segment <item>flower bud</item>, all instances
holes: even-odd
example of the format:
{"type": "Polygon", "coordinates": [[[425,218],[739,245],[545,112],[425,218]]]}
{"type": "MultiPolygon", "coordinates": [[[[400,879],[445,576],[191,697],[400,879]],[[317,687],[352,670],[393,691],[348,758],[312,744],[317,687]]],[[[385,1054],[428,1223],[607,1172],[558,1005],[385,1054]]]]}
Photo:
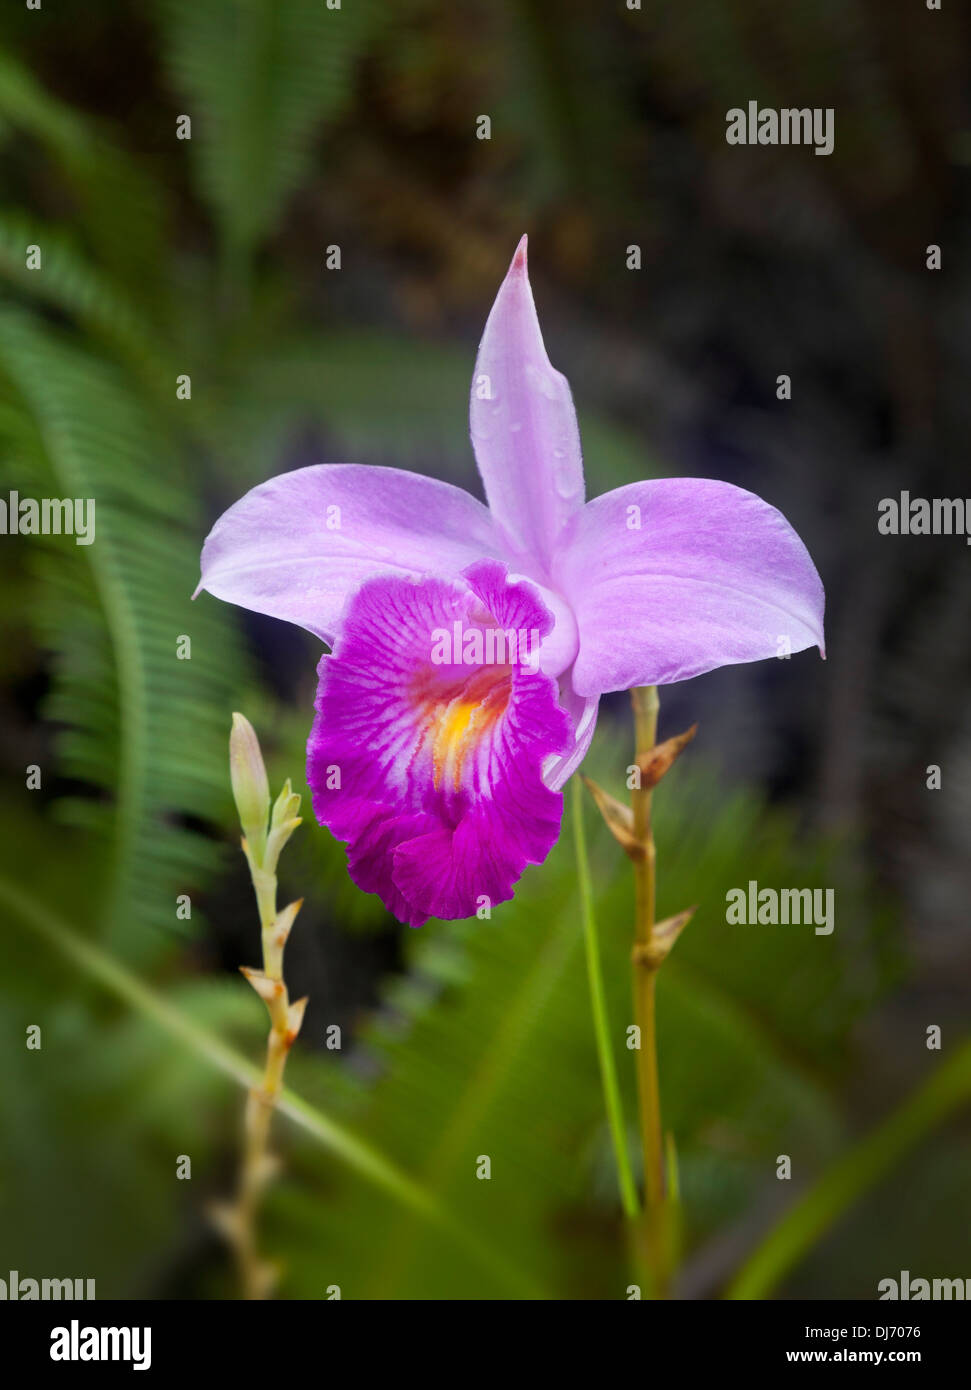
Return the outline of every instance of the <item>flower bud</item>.
{"type": "Polygon", "coordinates": [[[298,816],[302,799],[300,795],[293,792],[289,777],[283,787],[273,806],[271,821],[271,829],[275,829],[294,819],[298,816]]]}
{"type": "Polygon", "coordinates": [[[243,831],[253,863],[260,864],[265,850],[270,801],[268,780],[257,736],[251,724],[243,715],[234,712],[230,743],[230,770],[233,793],[243,831]]]}

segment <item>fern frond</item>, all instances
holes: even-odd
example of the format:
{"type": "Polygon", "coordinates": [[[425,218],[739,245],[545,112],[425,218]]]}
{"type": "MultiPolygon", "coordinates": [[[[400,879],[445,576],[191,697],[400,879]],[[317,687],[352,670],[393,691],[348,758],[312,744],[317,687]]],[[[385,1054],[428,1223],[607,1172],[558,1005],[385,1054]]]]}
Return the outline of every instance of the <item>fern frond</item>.
{"type": "Polygon", "coordinates": [[[111,796],[82,810],[87,823],[109,822],[114,835],[114,865],[106,920],[111,939],[133,934],[149,950],[146,927],[177,928],[175,895],[196,890],[219,861],[219,845],[185,824],[185,819],[217,820],[226,808],[225,757],[227,719],[243,660],[230,623],[188,600],[197,579],[199,520],[194,497],[176,479],[174,442],[160,435],[116,371],[87,352],[80,352],[23,312],[0,310],[0,380],[9,406],[18,406],[28,422],[12,435],[13,463],[27,462],[51,495],[95,500],[96,538],[92,545],[78,546],[67,536],[46,545],[44,597],[35,614],[44,643],[54,651],[55,686],[49,713],[65,723],[59,746],[64,771],[111,796]],[[177,660],[177,641],[183,636],[191,638],[191,660],[177,660]]]}
{"type": "Polygon", "coordinates": [[[64,174],[77,209],[77,221],[98,261],[144,301],[158,301],[162,288],[158,279],[169,212],[164,186],[100,130],[95,120],[46,91],[10,51],[0,51],[0,118],[20,136],[25,135],[34,140],[64,174]]]}
{"type": "Polygon", "coordinates": [[[60,310],[114,353],[139,376],[141,381],[160,396],[163,388],[169,401],[173,398],[176,372],[158,348],[158,334],[124,291],[86,257],[73,238],[59,228],[41,222],[18,211],[0,213],[0,276],[22,295],[60,310]],[[43,261],[39,270],[27,269],[27,247],[38,246],[43,261]]]}
{"type": "Polygon", "coordinates": [[[238,264],[273,227],[286,200],[307,172],[312,140],[323,123],[338,117],[349,95],[355,64],[383,11],[373,0],[360,0],[332,10],[321,0],[207,0],[159,0],[157,10],[169,71],[193,121],[193,137],[187,153],[194,161],[198,190],[213,211],[227,256],[238,264]]]}

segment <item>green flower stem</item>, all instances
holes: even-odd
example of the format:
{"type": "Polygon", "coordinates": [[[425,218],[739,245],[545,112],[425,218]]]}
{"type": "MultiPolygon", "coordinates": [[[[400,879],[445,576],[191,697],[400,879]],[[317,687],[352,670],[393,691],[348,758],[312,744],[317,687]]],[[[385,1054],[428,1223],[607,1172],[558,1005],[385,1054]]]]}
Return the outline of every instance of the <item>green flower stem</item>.
{"type": "Polygon", "coordinates": [[[293,793],[289,778],[271,808],[269,784],[258,737],[250,722],[240,712],[234,712],[229,742],[230,779],[243,834],[241,844],[250,872],[261,926],[262,971],[242,967],[243,973],[265,1004],[270,1022],[262,1084],[250,1090],[245,1110],[243,1150],[235,1205],[214,1212],[235,1253],[243,1296],[250,1301],[268,1297],[276,1277],[275,1268],[258,1255],[256,1219],[262,1195],[275,1166],[268,1150],[273,1113],[282,1089],[287,1057],[301,1027],[307,999],[291,1003],[283,972],[284,947],[301,903],[296,901],[280,914],[277,908],[277,868],[280,852],[299,825],[300,796],[293,793]]]}
{"type": "Polygon", "coordinates": [[[885,1175],[938,1124],[971,1102],[971,1040],[967,1040],[875,1130],[849,1150],[786,1213],[737,1273],[724,1295],[731,1300],[757,1300],[769,1296],[788,1272],[815,1246],[847,1210],[885,1175]]]}
{"type": "Polygon", "coordinates": [[[583,820],[583,791],[579,777],[575,775],[572,779],[572,810],[577,873],[580,893],[592,1014],[605,1105],[615,1157],[622,1206],[627,1219],[634,1220],[639,1212],[639,1201],[628,1154],[625,1123],[608,1018],[598,936],[593,904],[593,897],[583,820]]]}
{"type": "Polygon", "coordinates": [[[267,1039],[265,1065],[260,1085],[250,1089],[244,1113],[244,1140],[235,1207],[231,1210],[228,1232],[235,1254],[243,1298],[252,1301],[267,1297],[275,1279],[275,1270],[259,1256],[256,1227],[259,1205],[271,1170],[269,1143],[272,1118],[280,1096],[288,1053],[302,1022],[302,1008],[292,1015],[288,990],[283,978],[283,952],[286,936],[278,930],[276,866],[267,867],[261,853],[259,860],[243,840],[260,916],[264,977],[274,988],[261,993],[269,1015],[270,1026],[267,1039]]]}

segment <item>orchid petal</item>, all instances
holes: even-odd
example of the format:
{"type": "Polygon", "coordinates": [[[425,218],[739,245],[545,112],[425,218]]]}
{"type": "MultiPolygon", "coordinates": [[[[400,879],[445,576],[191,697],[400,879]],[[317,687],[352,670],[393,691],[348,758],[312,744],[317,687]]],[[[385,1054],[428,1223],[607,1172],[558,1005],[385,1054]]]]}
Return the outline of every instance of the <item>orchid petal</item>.
{"type": "Polygon", "coordinates": [[[574,742],[564,753],[550,757],[544,767],[544,779],[549,787],[555,791],[560,790],[575,770],[580,766],[591,744],[596,727],[599,707],[599,694],[591,697],[582,697],[577,694],[573,686],[571,673],[566,673],[560,682],[559,703],[569,717],[574,733],[574,742]]]}
{"type": "Polygon", "coordinates": [[[275,477],[251,490],[218,519],[203,548],[201,588],[221,599],[302,626],[331,645],[346,598],[367,578],[376,574],[457,573],[478,559],[503,556],[503,539],[485,507],[468,493],[441,481],[395,468],[341,464],[311,466],[275,477]]]}
{"type": "Polygon", "coordinates": [[[506,533],[516,554],[532,557],[542,570],[548,566],[558,534],[568,519],[583,505],[584,483],[579,432],[569,385],[565,377],[551,366],[545,350],[527,274],[526,241],[523,237],[490,313],[478,353],[471,393],[470,426],[473,446],[491,512],[506,533]]]}
{"type": "Polygon", "coordinates": [[[333,654],[321,658],[316,720],[309,739],[307,772],[317,819],[348,844],[348,871],[360,888],[377,894],[399,919],[417,927],[430,916],[457,918],[509,899],[525,866],[542,862],[558,835],[563,799],[544,782],[543,766],[574,743],[569,718],[557,701],[557,684],[532,660],[510,659],[507,646],[497,658],[495,642],[511,633],[527,634],[532,657],[554,622],[531,584],[509,582],[503,565],[483,560],[459,579],[382,576],[364,582],[349,602],[333,654]]]}
{"type": "Polygon", "coordinates": [[[593,500],[573,520],[562,535],[553,580],[573,605],[580,634],[580,651],[573,670],[573,686],[581,697],[650,684],[667,684],[697,676],[720,666],[783,655],[823,643],[824,596],[821,581],[803,542],[780,512],[750,492],[725,483],[703,479],[675,479],[631,484],[593,500]]]}

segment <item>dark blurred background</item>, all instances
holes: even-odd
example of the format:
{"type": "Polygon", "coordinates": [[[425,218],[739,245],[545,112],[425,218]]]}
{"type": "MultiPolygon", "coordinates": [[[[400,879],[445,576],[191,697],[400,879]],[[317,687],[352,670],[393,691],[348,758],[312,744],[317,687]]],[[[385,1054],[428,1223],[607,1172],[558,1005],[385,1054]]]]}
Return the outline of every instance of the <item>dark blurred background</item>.
{"type": "MultiPolygon", "coordinates": [[[[284,469],[322,460],[401,465],[480,490],[467,437],[467,394],[478,337],[517,240],[529,232],[531,277],[550,358],[569,377],[581,418],[589,494],[646,476],[705,475],[747,486],[780,508],[807,542],[827,589],[827,653],[728,669],[661,692],[662,735],[698,720],[700,737],[658,797],[662,911],[702,902],[660,998],[664,1114],[678,1141],[685,1214],[684,1294],[713,1297],[793,1196],[919,1085],[967,1032],[971,900],[970,564],[962,536],[880,536],[876,504],[886,496],[971,497],[966,451],[971,363],[968,14],[958,3],[933,12],[913,0],[646,0],[641,10],[584,3],[343,0],[170,0],[124,6],[94,0],[35,11],[8,6],[0,26],[0,483],[27,496],[96,496],[98,541],[86,549],[60,538],[0,539],[5,630],[0,659],[3,875],[256,1057],[262,1021],[234,971],[256,955],[255,922],[224,769],[230,711],[246,711],[262,737],[274,779],[301,786],[318,648],[305,633],[190,595],[206,530],[246,488],[284,469]],[[837,932],[725,927],[724,892],[747,882],[837,886],[837,932]],[[726,111],[748,104],[835,109],[835,152],[726,144],[726,111]],[[781,1152],[793,1154],[794,1183],[774,1179],[781,1152]],[[24,791],[26,765],[42,768],[41,790],[24,791]],[[176,920],[176,894],[191,895],[192,920],[176,920]],[[179,635],[192,636],[192,662],[175,660],[179,635]],[[178,374],[191,375],[191,401],[175,398],[178,374]]],[[[307,898],[288,957],[296,992],[312,996],[293,1084],[419,1174],[547,1293],[616,1297],[624,1270],[580,954],[570,835],[493,924],[431,924],[409,935],[345,880],[342,851],[311,819],[284,864],[284,891],[307,898]],[[479,1151],[509,1158],[487,1200],[470,1174],[479,1151]],[[330,1023],[343,1028],[341,1053],[323,1047],[330,1023]]],[[[97,1275],[103,1294],[204,1297],[232,1292],[224,1254],[203,1213],[232,1180],[240,1097],[12,923],[2,945],[4,1050],[0,1269],[97,1275]],[[21,1054],[24,1027],[45,1027],[43,1052],[21,1054]],[[178,1153],[195,1156],[191,1184],[171,1176],[178,1153]]],[[[366,1297],[493,1296],[492,1278],[299,1137],[287,1137],[288,1175],[270,1198],[266,1242],[284,1255],[284,1294],[318,1298],[335,1281],[366,1297]]],[[[917,1138],[905,1159],[773,1290],[785,1296],[874,1298],[878,1279],[909,1270],[963,1278],[967,1269],[967,1116],[917,1138]]],[[[630,885],[590,818],[615,1021],[625,1021],[630,885]]],[[[618,791],[629,755],[626,697],[607,700],[591,766],[618,791]]]]}

